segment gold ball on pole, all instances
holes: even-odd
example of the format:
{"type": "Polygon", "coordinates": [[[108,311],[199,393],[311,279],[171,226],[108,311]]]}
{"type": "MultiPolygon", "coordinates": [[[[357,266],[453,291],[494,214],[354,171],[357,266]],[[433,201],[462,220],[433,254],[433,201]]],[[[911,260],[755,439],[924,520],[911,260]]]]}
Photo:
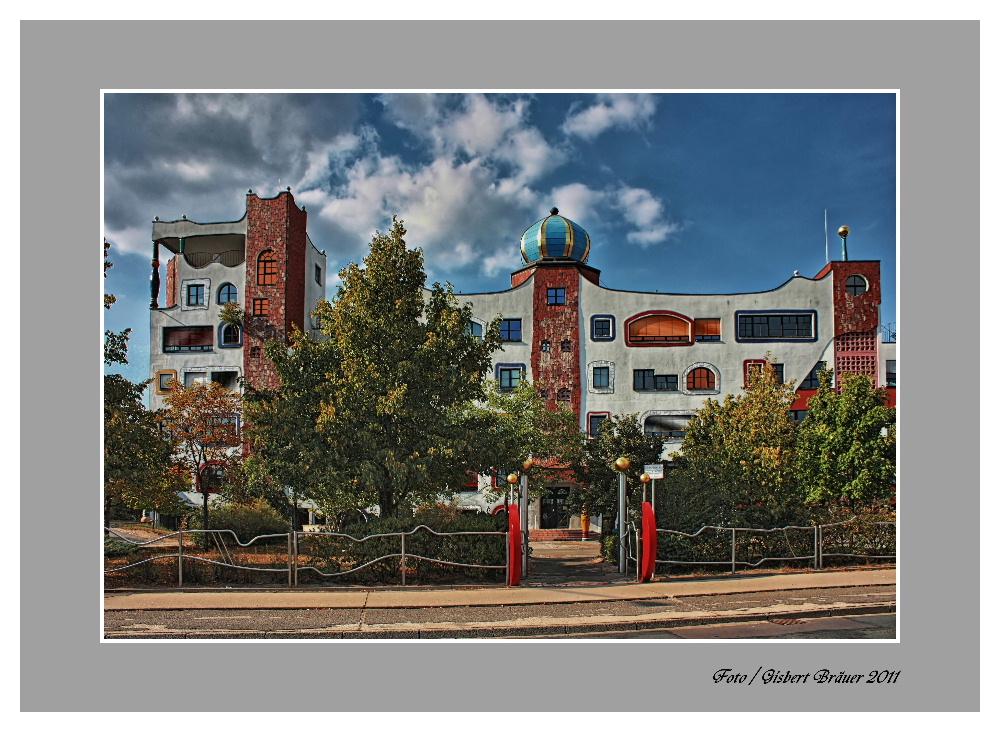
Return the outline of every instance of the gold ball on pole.
{"type": "Polygon", "coordinates": [[[850,227],[846,225],[839,227],[838,233],[842,238],[846,238],[850,232],[850,227]]]}
{"type": "Polygon", "coordinates": [[[524,471],[527,472],[531,470],[533,466],[533,462],[530,458],[525,460],[522,466],[524,471]]]}
{"type": "Polygon", "coordinates": [[[644,483],[648,483],[651,481],[651,477],[648,473],[643,473],[640,477],[640,481],[644,483]]]}
{"type": "Polygon", "coordinates": [[[617,470],[622,471],[628,470],[631,464],[629,459],[625,457],[620,457],[615,462],[615,466],[617,470]]]}
{"type": "Polygon", "coordinates": [[[512,485],[519,483],[520,479],[519,475],[515,473],[512,473],[507,476],[507,482],[512,485]]]}

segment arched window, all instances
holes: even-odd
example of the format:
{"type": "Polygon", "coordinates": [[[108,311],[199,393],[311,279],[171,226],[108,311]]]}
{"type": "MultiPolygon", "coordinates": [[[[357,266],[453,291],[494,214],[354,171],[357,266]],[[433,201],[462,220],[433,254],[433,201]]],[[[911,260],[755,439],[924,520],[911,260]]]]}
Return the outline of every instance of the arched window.
{"type": "Polygon", "coordinates": [[[846,284],[846,288],[849,293],[855,296],[865,293],[869,288],[867,280],[863,277],[855,274],[848,277],[846,284]]]}
{"type": "Polygon", "coordinates": [[[259,254],[257,265],[257,285],[274,285],[278,284],[278,263],[276,255],[273,251],[266,251],[259,254]]]}
{"type": "Polygon", "coordinates": [[[713,390],[716,388],[715,375],[710,369],[704,367],[700,367],[694,369],[687,374],[687,389],[692,391],[697,390],[713,390]]]}
{"type": "Polygon", "coordinates": [[[242,345],[242,335],[240,325],[224,324],[221,330],[221,346],[226,347],[232,347],[242,345]]]}
{"type": "Polygon", "coordinates": [[[654,312],[647,315],[641,315],[627,321],[627,344],[632,345],[692,345],[692,321],[682,316],[664,312],[654,312]]]}
{"type": "Polygon", "coordinates": [[[238,292],[236,286],[230,283],[225,283],[219,288],[217,300],[218,304],[224,304],[238,301],[238,292]]]}

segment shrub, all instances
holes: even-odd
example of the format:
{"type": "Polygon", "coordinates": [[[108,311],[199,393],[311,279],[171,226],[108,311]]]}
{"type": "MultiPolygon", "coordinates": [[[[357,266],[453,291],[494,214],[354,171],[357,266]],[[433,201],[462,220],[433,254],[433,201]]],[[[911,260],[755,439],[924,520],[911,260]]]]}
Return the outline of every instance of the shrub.
{"type": "Polygon", "coordinates": [[[120,539],[106,536],[104,540],[104,556],[108,558],[125,557],[133,554],[139,549],[135,545],[120,539]]]}
{"type": "MultiPolygon", "coordinates": [[[[255,537],[270,534],[280,534],[289,532],[289,521],[263,500],[258,499],[245,504],[227,504],[215,509],[210,509],[209,520],[209,528],[230,530],[234,532],[241,543],[247,543],[255,537]]],[[[190,517],[188,529],[204,529],[202,514],[196,513],[190,517]]],[[[276,541],[286,541],[282,538],[276,541]]]]}

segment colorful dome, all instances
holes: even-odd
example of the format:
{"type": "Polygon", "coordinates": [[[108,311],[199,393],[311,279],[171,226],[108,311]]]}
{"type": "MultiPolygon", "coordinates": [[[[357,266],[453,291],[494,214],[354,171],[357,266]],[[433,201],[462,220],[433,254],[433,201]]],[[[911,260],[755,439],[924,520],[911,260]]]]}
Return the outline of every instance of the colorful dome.
{"type": "Polygon", "coordinates": [[[571,259],[586,263],[590,248],[590,238],[586,231],[576,223],[558,214],[558,208],[552,208],[549,216],[531,226],[521,237],[521,251],[524,262],[529,264],[544,258],[571,259]]]}

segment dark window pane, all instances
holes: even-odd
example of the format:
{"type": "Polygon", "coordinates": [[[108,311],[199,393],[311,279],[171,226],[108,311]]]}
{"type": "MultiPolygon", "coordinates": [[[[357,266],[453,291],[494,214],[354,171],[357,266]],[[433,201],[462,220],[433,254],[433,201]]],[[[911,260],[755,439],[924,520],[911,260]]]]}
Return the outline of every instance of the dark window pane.
{"type": "Polygon", "coordinates": [[[521,319],[504,319],[501,324],[501,332],[502,340],[507,341],[516,342],[521,341],[521,319]]]}
{"type": "Polygon", "coordinates": [[[612,325],[610,319],[603,318],[594,320],[593,333],[593,338],[611,338],[612,334],[612,325]]]}
{"type": "Polygon", "coordinates": [[[605,388],[609,387],[610,367],[595,367],[593,371],[593,386],[596,388],[605,388]]]}

